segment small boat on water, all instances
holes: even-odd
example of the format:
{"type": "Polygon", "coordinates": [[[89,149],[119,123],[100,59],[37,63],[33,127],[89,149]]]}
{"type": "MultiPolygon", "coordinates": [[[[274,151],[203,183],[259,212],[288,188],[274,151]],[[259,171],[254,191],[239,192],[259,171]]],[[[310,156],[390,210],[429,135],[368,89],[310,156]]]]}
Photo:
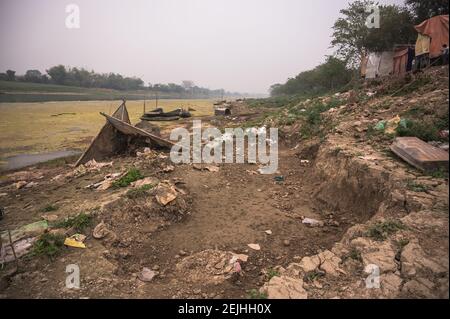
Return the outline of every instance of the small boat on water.
{"type": "Polygon", "coordinates": [[[181,108],[168,112],[164,112],[162,108],[158,108],[148,112],[147,112],[142,115],[140,119],[142,120],[151,121],[170,121],[177,120],[181,118],[186,118],[191,117],[191,113],[181,108]]]}

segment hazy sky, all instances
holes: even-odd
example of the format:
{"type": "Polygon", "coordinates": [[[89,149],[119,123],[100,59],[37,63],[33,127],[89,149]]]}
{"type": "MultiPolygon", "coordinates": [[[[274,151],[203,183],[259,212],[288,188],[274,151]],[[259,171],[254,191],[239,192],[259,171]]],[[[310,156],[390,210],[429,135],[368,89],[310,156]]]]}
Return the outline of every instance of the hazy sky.
{"type": "MultiPolygon", "coordinates": [[[[58,64],[81,67],[100,72],[114,72],[129,76],[138,76],[148,83],[179,83],[183,80],[193,80],[197,85],[234,91],[258,93],[266,93],[270,85],[287,79],[322,62],[325,55],[333,52],[329,47],[332,26],[339,14],[340,9],[346,7],[348,0],[315,0],[309,1],[289,0],[120,0],[0,0],[0,72],[10,68],[22,74],[28,69],[39,69],[42,73],[49,67],[58,64]],[[76,3],[80,9],[80,29],[66,29],[66,5],[76,3]]],[[[379,3],[402,3],[402,0],[386,0],[379,3]]]]}

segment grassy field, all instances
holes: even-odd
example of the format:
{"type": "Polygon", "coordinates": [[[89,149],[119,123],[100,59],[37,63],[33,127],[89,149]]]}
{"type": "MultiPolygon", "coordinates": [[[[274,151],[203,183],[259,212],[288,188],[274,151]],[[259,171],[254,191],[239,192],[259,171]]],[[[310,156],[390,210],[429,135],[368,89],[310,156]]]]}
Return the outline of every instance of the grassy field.
{"type": "MultiPolygon", "coordinates": [[[[102,126],[105,122],[105,118],[98,113],[103,112],[111,115],[122,101],[114,101],[84,101],[29,103],[0,103],[0,160],[13,155],[39,153],[67,149],[84,149],[102,126]]],[[[167,111],[181,107],[185,108],[192,107],[197,111],[191,112],[194,116],[213,115],[213,100],[160,100],[157,105],[167,111]]],[[[143,101],[127,101],[127,106],[132,124],[137,123],[143,111],[143,101]]],[[[146,111],[155,107],[155,101],[146,101],[146,111]]]]}

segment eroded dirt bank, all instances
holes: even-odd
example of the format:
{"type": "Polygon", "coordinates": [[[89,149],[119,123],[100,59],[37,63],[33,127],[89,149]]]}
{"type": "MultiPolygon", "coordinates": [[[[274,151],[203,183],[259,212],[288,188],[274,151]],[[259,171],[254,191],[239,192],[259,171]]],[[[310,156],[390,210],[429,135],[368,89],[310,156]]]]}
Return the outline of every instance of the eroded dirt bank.
{"type": "MultiPolygon", "coordinates": [[[[369,101],[354,102],[350,94],[344,96],[342,105],[325,111],[322,116],[336,122],[321,138],[299,139],[297,123],[281,127],[279,170],[275,175],[260,175],[256,164],[222,164],[212,168],[172,164],[166,153],[153,150],[145,152],[141,149],[126,156],[111,158],[112,165],[74,170],[69,164],[43,165],[3,176],[0,185],[0,203],[6,210],[0,226],[13,230],[44,218],[49,220],[47,234],[67,236],[77,233],[86,234],[85,249],[62,246],[52,258],[44,254],[30,254],[20,258],[18,272],[13,272],[14,262],[1,269],[0,293],[3,298],[25,297],[46,298],[114,297],[131,298],[360,298],[448,298],[448,177],[424,175],[386,151],[390,141],[384,138],[373,139],[370,128],[376,123],[415,106],[417,101],[433,101],[432,107],[437,113],[448,100],[448,87],[393,98],[377,97],[369,101]],[[133,168],[138,169],[147,187],[137,186],[93,188],[92,184],[103,182],[106,175],[123,174],[133,168]],[[66,267],[69,263],[80,266],[81,289],[66,289],[66,267]],[[83,227],[62,222],[81,213],[91,216],[83,227]],[[373,272],[373,264],[379,271],[374,287],[368,288],[366,281],[373,272]]],[[[238,126],[255,119],[254,110],[239,102],[236,117],[204,119],[208,124],[223,127],[238,126]]]]}

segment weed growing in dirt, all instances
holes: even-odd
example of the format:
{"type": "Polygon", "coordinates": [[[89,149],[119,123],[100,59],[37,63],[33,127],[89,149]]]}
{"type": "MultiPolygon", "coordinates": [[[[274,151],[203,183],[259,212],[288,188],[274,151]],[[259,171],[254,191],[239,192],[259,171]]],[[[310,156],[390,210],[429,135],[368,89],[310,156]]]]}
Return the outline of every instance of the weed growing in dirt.
{"type": "Polygon", "coordinates": [[[356,248],[352,248],[348,254],[346,254],[343,258],[344,260],[349,259],[356,260],[354,261],[362,262],[361,252],[357,249],[356,248]]]}
{"type": "Polygon", "coordinates": [[[58,207],[51,204],[49,204],[47,205],[41,209],[41,211],[46,212],[50,212],[58,210],[58,207]]]}
{"type": "Polygon", "coordinates": [[[429,190],[427,186],[413,181],[408,181],[407,188],[412,191],[417,192],[427,192],[429,190]]]}
{"type": "Polygon", "coordinates": [[[278,271],[272,268],[270,268],[267,273],[267,276],[269,280],[276,276],[278,276],[281,274],[278,271]]]}
{"type": "Polygon", "coordinates": [[[126,197],[130,199],[134,199],[143,197],[147,195],[148,195],[148,190],[151,190],[156,185],[149,184],[138,188],[135,188],[128,190],[127,194],[126,192],[126,197]]]}
{"type": "Polygon", "coordinates": [[[249,291],[249,298],[252,299],[267,299],[268,297],[266,293],[263,293],[256,289],[253,289],[249,291]]]}
{"type": "Polygon", "coordinates": [[[134,168],[133,168],[129,170],[126,175],[125,175],[118,180],[113,182],[113,184],[112,185],[117,188],[122,187],[126,187],[130,185],[133,182],[143,178],[144,177],[138,169],[134,168]]]}
{"type": "Polygon", "coordinates": [[[91,225],[93,217],[90,215],[83,213],[80,214],[72,217],[69,217],[62,221],[58,222],[54,225],[54,227],[59,228],[72,228],[72,227],[78,232],[83,232],[85,228],[91,225]]]}
{"type": "Polygon", "coordinates": [[[314,270],[314,271],[309,272],[305,274],[304,279],[305,281],[312,282],[317,279],[322,277],[326,275],[322,272],[318,270],[314,270]]]}
{"type": "Polygon", "coordinates": [[[419,121],[408,119],[405,120],[405,125],[399,125],[396,130],[396,135],[401,136],[416,137],[423,140],[427,142],[430,141],[434,141],[441,140],[439,133],[439,128],[435,125],[430,123],[426,123],[422,121],[419,121]]]}
{"type": "Polygon", "coordinates": [[[37,256],[45,255],[52,259],[59,254],[64,244],[64,237],[60,235],[56,235],[48,233],[44,233],[44,234],[40,236],[38,240],[34,244],[32,251],[32,255],[37,256]]]}
{"type": "Polygon", "coordinates": [[[370,237],[378,241],[382,241],[384,240],[390,235],[400,230],[402,230],[406,228],[399,220],[388,220],[386,221],[380,222],[380,221],[370,226],[366,234],[367,237],[370,237]]]}
{"type": "Polygon", "coordinates": [[[397,241],[396,240],[396,245],[397,245],[400,251],[407,245],[409,244],[409,240],[404,238],[402,239],[401,239],[397,241]]]}
{"type": "Polygon", "coordinates": [[[432,172],[431,172],[430,176],[432,176],[434,178],[443,178],[448,179],[448,174],[449,176],[448,172],[442,169],[438,169],[440,170],[436,170],[432,172]]]}

